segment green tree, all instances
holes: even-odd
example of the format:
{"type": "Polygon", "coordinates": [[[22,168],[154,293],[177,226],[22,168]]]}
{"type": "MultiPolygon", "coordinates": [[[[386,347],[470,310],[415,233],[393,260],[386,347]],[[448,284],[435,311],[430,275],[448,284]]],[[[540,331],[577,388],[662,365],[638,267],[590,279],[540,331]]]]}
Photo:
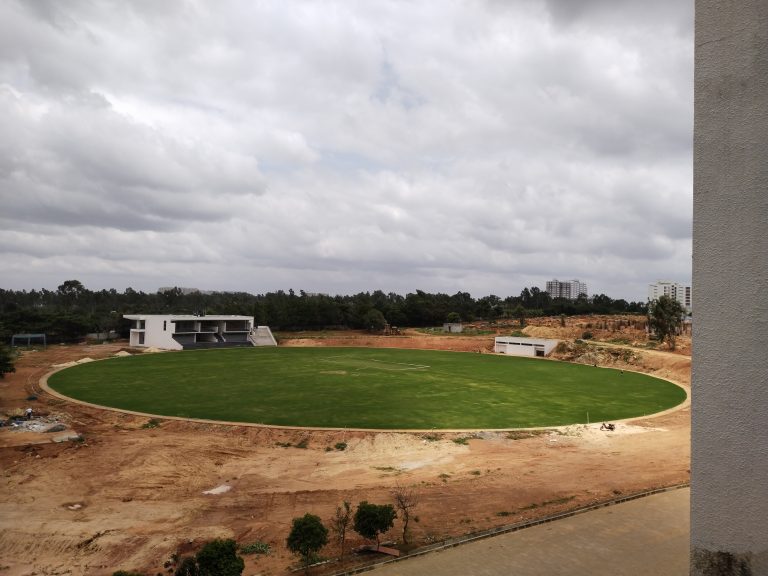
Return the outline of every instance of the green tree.
{"type": "Polygon", "coordinates": [[[237,555],[237,546],[235,541],[231,539],[216,539],[206,544],[196,555],[199,576],[241,576],[245,566],[244,561],[241,557],[237,555]]]}
{"type": "Polygon", "coordinates": [[[651,328],[660,340],[668,343],[670,350],[674,350],[676,335],[681,325],[684,312],[682,305],[676,300],[666,295],[664,295],[650,303],[649,312],[649,323],[651,328]]]}
{"type": "Polygon", "coordinates": [[[340,548],[340,553],[339,557],[341,560],[344,556],[344,549],[347,530],[351,521],[351,505],[349,501],[344,501],[341,506],[337,506],[334,516],[331,518],[330,523],[331,529],[334,533],[340,548]]]}
{"type": "Polygon", "coordinates": [[[57,289],[58,294],[62,296],[67,296],[76,299],[81,297],[87,293],[86,289],[80,281],[76,280],[66,280],[57,289]]]}
{"type": "Polygon", "coordinates": [[[393,506],[389,504],[383,505],[379,505],[373,504],[363,501],[358,506],[354,516],[354,530],[363,537],[370,540],[376,539],[377,551],[380,545],[380,534],[384,533],[392,527],[397,516],[393,506]]]}
{"type": "Polygon", "coordinates": [[[513,316],[518,319],[521,328],[525,327],[526,310],[524,309],[522,305],[518,304],[513,311],[513,316]]]}
{"type": "Polygon", "coordinates": [[[386,321],[382,313],[377,309],[373,308],[364,314],[363,318],[363,322],[366,328],[371,331],[376,331],[383,330],[385,326],[386,321]]]}
{"type": "Polygon", "coordinates": [[[308,571],[311,557],[321,549],[328,543],[328,531],[318,516],[307,513],[302,517],[294,518],[292,522],[292,527],[286,542],[288,549],[292,552],[301,555],[303,559],[306,571],[308,571]]]}
{"type": "Polygon", "coordinates": [[[503,311],[502,300],[497,296],[492,294],[481,298],[477,301],[477,311],[483,318],[491,322],[495,322],[496,319],[502,315],[503,311]]]}
{"type": "Polygon", "coordinates": [[[15,372],[15,354],[11,348],[1,343],[0,344],[0,379],[3,379],[5,374],[15,372]]]}
{"type": "Polygon", "coordinates": [[[456,312],[451,312],[447,315],[446,320],[446,322],[451,323],[459,323],[463,320],[461,320],[461,316],[456,312]]]}

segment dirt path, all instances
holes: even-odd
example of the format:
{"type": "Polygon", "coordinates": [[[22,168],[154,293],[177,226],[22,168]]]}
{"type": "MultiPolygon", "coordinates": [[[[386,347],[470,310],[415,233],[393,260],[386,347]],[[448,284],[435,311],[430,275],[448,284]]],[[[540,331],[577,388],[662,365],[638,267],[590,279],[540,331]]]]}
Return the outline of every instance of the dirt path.
{"type": "MultiPolygon", "coordinates": [[[[418,522],[412,522],[414,542],[422,544],[636,491],[687,482],[689,474],[689,408],[654,418],[619,424],[615,433],[600,432],[599,426],[571,427],[539,435],[483,433],[467,440],[460,434],[426,434],[301,431],[164,420],[158,428],[145,428],[148,418],[80,406],[42,394],[36,402],[25,400],[36,391],[36,381],[56,363],[113,355],[119,346],[74,346],[24,354],[15,373],[0,382],[0,411],[11,412],[34,402],[36,409],[83,435],[84,442],[51,443],[44,433],[0,431],[0,467],[5,488],[0,494],[0,557],[4,575],[61,574],[109,574],[118,569],[140,569],[151,575],[165,570],[163,564],[175,551],[189,551],[212,537],[233,537],[243,544],[259,540],[271,544],[270,555],[246,558],[246,574],[284,574],[294,559],[283,546],[292,518],[311,511],[327,520],[341,501],[391,502],[391,490],[395,485],[412,486],[419,494],[418,522]],[[348,445],[344,451],[333,448],[340,441],[348,445]],[[308,448],[295,448],[304,439],[308,448]]],[[[413,335],[388,339],[352,334],[343,338],[347,345],[390,345],[442,349],[482,349],[493,338],[413,335]]],[[[651,373],[682,370],[681,366],[665,367],[666,357],[647,355],[651,373]]],[[[325,338],[322,345],[337,345],[338,338],[325,338]]],[[[389,536],[397,540],[399,523],[389,536]]],[[[334,555],[332,546],[324,554],[334,555]]]]}

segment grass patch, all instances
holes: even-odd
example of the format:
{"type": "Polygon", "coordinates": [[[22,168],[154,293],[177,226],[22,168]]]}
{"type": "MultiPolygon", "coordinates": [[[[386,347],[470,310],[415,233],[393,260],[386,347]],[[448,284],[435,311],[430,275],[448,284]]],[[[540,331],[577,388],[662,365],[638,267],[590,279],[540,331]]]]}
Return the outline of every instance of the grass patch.
{"type": "Polygon", "coordinates": [[[662,411],[683,402],[686,392],[672,384],[637,372],[620,375],[617,370],[525,358],[436,351],[321,347],[317,348],[240,348],[129,356],[83,364],[53,374],[48,384],[61,394],[101,405],[162,415],[280,425],[300,425],[336,428],[409,429],[482,429],[557,426],[586,422],[587,411],[592,421],[624,419],[662,411]]]}
{"type": "Polygon", "coordinates": [[[382,471],[385,472],[399,473],[400,469],[390,466],[387,466],[383,467],[372,467],[376,470],[382,471]]]}
{"type": "Polygon", "coordinates": [[[453,443],[460,445],[468,445],[468,440],[471,438],[467,437],[460,437],[458,438],[453,439],[453,443]]]}
{"type": "Polygon", "coordinates": [[[568,496],[570,497],[565,497],[547,501],[546,501],[541,504],[545,506],[548,505],[561,505],[569,502],[575,498],[575,496],[568,496]]]}
{"type": "Polygon", "coordinates": [[[241,554],[269,554],[271,548],[269,544],[261,541],[257,541],[244,545],[242,545],[239,550],[241,554]]]}
{"type": "Polygon", "coordinates": [[[142,424],[141,428],[144,429],[151,429],[156,428],[160,426],[160,421],[157,419],[153,418],[142,424]]]}
{"type": "Polygon", "coordinates": [[[573,500],[576,497],[574,496],[565,497],[546,501],[539,503],[533,503],[524,507],[519,510],[523,511],[536,509],[542,507],[553,505],[560,505],[565,504],[573,500]]]}

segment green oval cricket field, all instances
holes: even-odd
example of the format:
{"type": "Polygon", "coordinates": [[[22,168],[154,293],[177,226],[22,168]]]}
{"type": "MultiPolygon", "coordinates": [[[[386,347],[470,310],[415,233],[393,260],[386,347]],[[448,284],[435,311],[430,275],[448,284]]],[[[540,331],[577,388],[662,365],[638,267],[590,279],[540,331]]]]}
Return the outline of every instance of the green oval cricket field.
{"type": "Polygon", "coordinates": [[[62,395],[98,405],[156,415],[301,427],[429,430],[434,429],[499,429],[544,427],[624,419],[656,413],[678,405],[686,399],[686,391],[675,384],[643,374],[555,361],[483,354],[398,349],[317,347],[313,348],[244,348],[137,355],[83,364],[52,374],[48,386],[62,395]]]}

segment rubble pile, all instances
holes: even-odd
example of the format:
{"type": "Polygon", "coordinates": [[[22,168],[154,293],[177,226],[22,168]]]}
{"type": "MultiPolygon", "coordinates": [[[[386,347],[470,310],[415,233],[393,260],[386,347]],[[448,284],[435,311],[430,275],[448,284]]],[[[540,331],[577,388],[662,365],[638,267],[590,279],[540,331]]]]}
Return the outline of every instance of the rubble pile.
{"type": "Polygon", "coordinates": [[[34,417],[29,420],[17,417],[13,417],[4,424],[11,431],[37,432],[50,433],[63,431],[67,429],[67,425],[62,422],[56,415],[46,416],[34,417]]]}

